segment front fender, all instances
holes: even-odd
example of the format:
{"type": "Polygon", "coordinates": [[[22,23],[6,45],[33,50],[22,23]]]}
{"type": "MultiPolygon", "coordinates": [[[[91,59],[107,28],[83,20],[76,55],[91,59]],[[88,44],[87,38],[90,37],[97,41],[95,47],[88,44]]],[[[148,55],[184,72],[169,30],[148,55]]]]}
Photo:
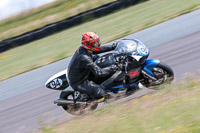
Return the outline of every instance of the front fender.
{"type": "Polygon", "coordinates": [[[160,60],[156,59],[150,59],[146,60],[142,67],[142,68],[145,72],[153,77],[154,77],[154,75],[152,71],[154,67],[156,67],[160,62],[160,60]]]}

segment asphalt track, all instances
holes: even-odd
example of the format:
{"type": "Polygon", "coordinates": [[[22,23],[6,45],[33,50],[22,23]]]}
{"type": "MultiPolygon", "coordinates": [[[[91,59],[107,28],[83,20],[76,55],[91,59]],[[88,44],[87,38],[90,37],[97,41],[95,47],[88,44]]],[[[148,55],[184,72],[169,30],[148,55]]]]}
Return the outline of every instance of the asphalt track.
{"type": "MultiPolygon", "coordinates": [[[[71,119],[75,116],[70,115],[62,110],[62,108],[56,106],[51,102],[59,96],[59,91],[50,90],[45,88],[44,84],[49,77],[54,74],[66,68],[70,58],[68,58],[57,62],[26,73],[1,82],[0,83],[0,133],[16,133],[30,132],[35,130],[39,128],[44,123],[59,123],[71,119]]],[[[127,38],[136,38],[144,42],[150,49],[150,58],[156,58],[166,63],[172,67],[175,73],[175,80],[182,78],[185,74],[190,73],[195,73],[199,72],[200,66],[200,10],[198,10],[193,12],[174,19],[160,24],[126,37],[127,38]]],[[[143,95],[152,91],[148,89],[144,89],[139,91],[129,98],[129,99],[143,95]]]]}

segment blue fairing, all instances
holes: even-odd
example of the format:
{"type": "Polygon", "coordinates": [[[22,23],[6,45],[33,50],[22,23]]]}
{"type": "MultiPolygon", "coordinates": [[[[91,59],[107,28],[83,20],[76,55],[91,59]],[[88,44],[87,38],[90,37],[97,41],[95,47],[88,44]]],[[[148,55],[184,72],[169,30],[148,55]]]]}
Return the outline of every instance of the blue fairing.
{"type": "Polygon", "coordinates": [[[153,74],[152,69],[157,66],[160,62],[160,60],[156,59],[148,59],[148,61],[147,59],[143,65],[142,69],[150,75],[153,76],[155,75],[153,74]]]}
{"type": "Polygon", "coordinates": [[[111,88],[106,88],[106,90],[109,90],[113,92],[120,90],[118,89],[126,86],[123,85],[117,85],[119,86],[109,87],[111,88]]]}
{"type": "Polygon", "coordinates": [[[147,47],[141,42],[137,40],[134,41],[136,41],[138,46],[137,45],[137,50],[139,54],[139,55],[144,56],[148,56],[149,55],[149,51],[147,47]]]}
{"type": "Polygon", "coordinates": [[[126,87],[126,88],[132,86],[133,84],[137,84],[137,86],[139,82],[135,82],[128,84],[124,85],[120,85],[108,88],[105,89],[108,90],[109,90],[113,92],[118,91],[119,91],[119,88],[126,87]]]}

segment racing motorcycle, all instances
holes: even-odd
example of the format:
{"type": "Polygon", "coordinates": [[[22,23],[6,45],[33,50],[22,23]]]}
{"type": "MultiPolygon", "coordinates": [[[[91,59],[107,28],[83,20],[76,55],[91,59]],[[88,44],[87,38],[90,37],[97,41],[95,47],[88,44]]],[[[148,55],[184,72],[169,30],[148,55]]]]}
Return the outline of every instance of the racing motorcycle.
{"type": "MultiPolygon", "coordinates": [[[[123,94],[126,96],[133,94],[137,89],[138,84],[142,85],[148,88],[155,87],[167,82],[172,82],[174,78],[174,73],[171,67],[157,59],[147,59],[149,55],[149,50],[141,41],[134,39],[125,39],[117,41],[118,45],[113,52],[105,54],[96,59],[95,63],[102,68],[109,66],[113,64],[117,64],[119,68],[115,73],[106,77],[100,78],[95,77],[91,72],[89,79],[90,80],[104,88],[110,97],[116,95],[123,94]]],[[[68,80],[67,69],[52,76],[46,83],[46,87],[52,89],[57,90],[61,90],[60,98],[53,102],[59,106],[62,106],[64,110],[71,114],[75,115],[79,115],[83,113],[86,108],[92,110],[96,109],[100,101],[92,99],[89,95],[80,93],[79,91],[76,91],[69,85],[68,80]]]]}

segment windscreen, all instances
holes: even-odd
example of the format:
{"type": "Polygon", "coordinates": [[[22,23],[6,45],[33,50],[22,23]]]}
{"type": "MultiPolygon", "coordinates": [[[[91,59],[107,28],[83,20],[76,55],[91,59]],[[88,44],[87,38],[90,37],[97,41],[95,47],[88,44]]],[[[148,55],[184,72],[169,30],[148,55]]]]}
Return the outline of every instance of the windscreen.
{"type": "Polygon", "coordinates": [[[115,49],[115,54],[132,54],[136,52],[137,52],[137,43],[133,40],[121,40],[117,42],[119,43],[118,44],[116,48],[115,49]]]}

